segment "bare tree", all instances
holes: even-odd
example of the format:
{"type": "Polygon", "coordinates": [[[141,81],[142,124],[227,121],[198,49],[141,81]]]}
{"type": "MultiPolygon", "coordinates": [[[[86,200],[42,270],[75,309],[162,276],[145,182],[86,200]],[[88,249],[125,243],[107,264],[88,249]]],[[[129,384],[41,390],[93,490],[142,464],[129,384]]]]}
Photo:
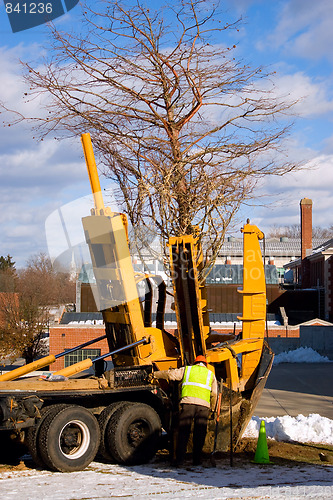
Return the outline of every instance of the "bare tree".
{"type": "Polygon", "coordinates": [[[12,261],[12,257],[8,253],[7,257],[0,256],[0,293],[6,292],[7,293],[14,292],[15,286],[15,281],[16,273],[15,262],[12,261]]]}
{"type": "Polygon", "coordinates": [[[15,262],[12,261],[12,257],[8,254],[6,257],[2,256],[0,256],[0,272],[6,271],[8,270],[14,272],[15,272],[15,262]]]}
{"type": "Polygon", "coordinates": [[[130,6],[117,1],[101,1],[95,8],[84,7],[85,26],[81,33],[63,33],[51,26],[51,45],[48,49],[49,59],[39,65],[25,64],[27,81],[31,89],[28,99],[47,93],[46,115],[37,119],[42,135],[59,132],[62,136],[90,131],[107,175],[119,185],[122,204],[134,228],[139,229],[137,238],[158,233],[164,246],[169,237],[197,232],[204,244],[206,269],[212,264],[223,242],[226,230],[242,204],[252,197],[257,180],[267,175],[281,175],[295,168],[278,150],[289,129],[285,116],[293,104],[285,97],[278,98],[269,74],[261,67],[253,68],[236,59],[236,38],[240,20],[228,23],[215,4],[200,0],[178,0],[157,10],[147,7],[139,0],[130,6]]]}
{"type": "Polygon", "coordinates": [[[49,259],[42,253],[30,259],[26,268],[18,271],[15,277],[15,292],[7,293],[0,293],[0,356],[4,357],[8,355],[14,359],[19,355],[23,356],[27,362],[33,361],[36,357],[46,354],[45,333],[47,332],[50,319],[50,307],[75,301],[75,284],[70,278],[68,274],[54,270],[49,259]]]}
{"type": "MultiPolygon", "coordinates": [[[[273,225],[269,230],[267,236],[273,238],[287,237],[290,238],[301,238],[301,228],[299,224],[293,224],[291,225],[283,226],[273,225]]],[[[333,226],[327,227],[329,228],[325,228],[318,226],[313,226],[312,231],[312,237],[316,239],[320,239],[327,240],[333,238],[333,226]]]]}

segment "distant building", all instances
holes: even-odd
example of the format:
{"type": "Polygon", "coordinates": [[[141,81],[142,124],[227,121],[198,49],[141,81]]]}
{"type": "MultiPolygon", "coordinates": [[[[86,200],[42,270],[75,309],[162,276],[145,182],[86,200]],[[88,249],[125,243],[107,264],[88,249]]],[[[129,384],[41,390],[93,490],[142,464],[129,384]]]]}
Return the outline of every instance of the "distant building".
{"type": "MultiPolygon", "coordinates": [[[[282,284],[285,280],[286,277],[288,282],[293,277],[287,278],[285,265],[290,262],[296,260],[301,257],[301,238],[292,238],[283,237],[279,238],[265,238],[265,259],[266,265],[275,266],[278,280],[282,284]]],[[[243,260],[243,238],[227,237],[219,253],[216,264],[225,264],[232,265],[242,264],[243,260]]],[[[322,239],[317,239],[313,242],[315,246],[319,246],[325,241],[322,239]]],[[[264,244],[261,242],[262,253],[264,254],[264,244]]]]}
{"type": "Polygon", "coordinates": [[[315,249],[303,259],[301,258],[287,264],[285,269],[290,269],[293,273],[295,287],[302,289],[317,289],[319,294],[321,292],[322,299],[324,303],[324,318],[330,321],[333,320],[332,298],[333,294],[333,239],[330,239],[320,247],[315,249]],[[305,279],[304,278],[304,271],[306,272],[305,279]]]}
{"type": "Polygon", "coordinates": [[[326,320],[333,321],[332,297],[333,291],[333,239],[323,242],[318,246],[316,241],[312,241],[312,201],[307,198],[303,198],[300,203],[301,217],[301,229],[302,251],[299,258],[285,264],[284,268],[291,271],[293,276],[293,283],[296,289],[314,289],[318,290],[318,301],[322,301],[323,315],[326,320]]]}
{"type": "MultiPolygon", "coordinates": [[[[265,264],[268,266],[274,266],[274,280],[275,278],[275,272],[279,283],[286,281],[292,281],[292,273],[288,273],[284,265],[301,257],[302,246],[301,242],[301,238],[294,238],[282,237],[280,238],[265,238],[265,244],[261,241],[261,247],[263,256],[265,252],[265,264]]],[[[220,250],[214,267],[212,271],[213,275],[215,274],[216,266],[231,265],[237,265],[242,266],[243,262],[243,237],[237,238],[233,236],[229,236],[225,240],[220,250]]],[[[164,280],[169,284],[167,275],[165,273],[163,265],[163,256],[159,246],[155,240],[152,251],[142,251],[145,261],[145,269],[153,273],[161,275],[164,280]]],[[[135,267],[142,272],[144,267],[137,255],[134,255],[133,259],[135,267]]],[[[325,239],[316,239],[312,242],[316,248],[325,243],[325,239]]],[[[269,280],[271,276],[266,276],[269,280]]]]}

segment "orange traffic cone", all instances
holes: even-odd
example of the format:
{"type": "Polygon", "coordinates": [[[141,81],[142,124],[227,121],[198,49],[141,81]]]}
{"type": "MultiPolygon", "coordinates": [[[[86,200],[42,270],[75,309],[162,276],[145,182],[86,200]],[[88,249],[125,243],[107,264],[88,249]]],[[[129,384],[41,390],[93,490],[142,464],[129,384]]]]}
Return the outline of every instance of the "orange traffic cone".
{"type": "Polygon", "coordinates": [[[271,463],[269,459],[269,456],[267,442],[265,426],[265,422],[263,419],[261,422],[258,439],[257,446],[254,459],[254,463],[261,464],[267,464],[271,463]]]}

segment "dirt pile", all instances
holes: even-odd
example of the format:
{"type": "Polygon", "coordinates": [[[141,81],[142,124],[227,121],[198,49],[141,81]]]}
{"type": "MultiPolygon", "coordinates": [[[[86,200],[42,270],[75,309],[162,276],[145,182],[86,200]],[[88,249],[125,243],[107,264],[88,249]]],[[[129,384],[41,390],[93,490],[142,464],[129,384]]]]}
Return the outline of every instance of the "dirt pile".
{"type": "MultiPolygon", "coordinates": [[[[267,441],[270,460],[275,464],[279,464],[283,465],[295,463],[305,463],[318,464],[324,461],[328,463],[333,463],[333,446],[325,444],[304,443],[288,442],[281,442],[269,439],[267,441]],[[323,457],[319,457],[321,453],[323,457]],[[324,459],[326,456],[327,460],[324,459]]],[[[253,460],[258,440],[249,438],[243,438],[239,443],[235,451],[234,456],[237,460],[244,461],[253,460]]]]}

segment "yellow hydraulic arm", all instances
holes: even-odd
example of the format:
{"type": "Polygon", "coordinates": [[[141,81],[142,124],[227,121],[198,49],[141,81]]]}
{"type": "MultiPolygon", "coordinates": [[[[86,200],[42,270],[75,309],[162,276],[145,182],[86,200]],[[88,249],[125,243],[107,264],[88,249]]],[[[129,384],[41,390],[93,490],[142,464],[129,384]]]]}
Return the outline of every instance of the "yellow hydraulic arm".
{"type": "Polygon", "coordinates": [[[242,229],[243,237],[243,287],[237,291],[243,295],[243,315],[237,319],[242,320],[242,339],[234,343],[230,343],[227,347],[219,347],[211,349],[207,353],[207,358],[210,363],[218,363],[222,361],[226,362],[227,377],[232,380],[233,390],[251,388],[253,384],[261,357],[265,332],[266,308],[266,289],[264,265],[259,241],[263,239],[264,235],[255,225],[251,225],[248,221],[242,229]],[[241,361],[240,374],[237,365],[236,355],[241,355],[241,361]]]}
{"type": "Polygon", "coordinates": [[[264,264],[259,241],[264,239],[264,234],[254,225],[248,223],[242,228],[244,242],[243,257],[243,288],[237,291],[243,295],[243,315],[238,319],[242,319],[242,338],[245,342],[248,339],[259,339],[260,345],[260,349],[243,354],[242,358],[241,373],[241,378],[245,381],[249,380],[255,374],[255,370],[258,365],[260,360],[265,332],[266,316],[266,286],[264,264]]]}
{"type": "Polygon", "coordinates": [[[93,150],[91,140],[90,133],[85,133],[81,135],[81,140],[83,149],[88,172],[91,188],[94,198],[95,209],[98,214],[104,214],[105,207],[101,190],[99,178],[93,150]]]}
{"type": "Polygon", "coordinates": [[[207,303],[204,283],[199,284],[199,273],[202,266],[202,253],[201,248],[195,235],[185,235],[180,237],[170,237],[169,244],[171,275],[173,284],[174,298],[174,303],[177,321],[178,334],[180,342],[180,347],[182,364],[193,364],[197,355],[206,355],[206,339],[209,333],[209,315],[207,309],[207,303]]]}
{"type": "Polygon", "coordinates": [[[148,336],[152,339],[150,344],[139,343],[124,354],[116,354],[113,359],[115,366],[148,364],[153,361],[166,359],[167,363],[176,364],[176,355],[175,346],[162,329],[151,327],[145,327],[142,308],[139,298],[134,271],[128,244],[127,217],[123,214],[112,212],[109,208],[104,206],[90,137],[88,133],[81,136],[91,186],[94,196],[95,207],[91,215],[82,219],[86,240],[89,247],[97,289],[97,307],[102,312],[105,325],[107,338],[110,351],[117,350],[127,345],[135,343],[148,336]]]}
{"type": "Polygon", "coordinates": [[[104,335],[79,345],[73,348],[68,349],[58,354],[54,355],[49,355],[33,362],[10,371],[4,374],[0,375],[0,381],[7,381],[16,379],[34,371],[43,368],[52,364],[59,358],[95,343],[100,341],[106,338],[106,335],[104,335]]]}
{"type": "Polygon", "coordinates": [[[54,375],[61,375],[67,377],[74,375],[88,369],[93,366],[93,364],[108,357],[114,356],[118,353],[132,348],[141,345],[149,344],[151,339],[144,338],[134,343],[120,348],[116,350],[97,357],[93,359],[89,358],[64,368],[54,373],[54,375]]]}

